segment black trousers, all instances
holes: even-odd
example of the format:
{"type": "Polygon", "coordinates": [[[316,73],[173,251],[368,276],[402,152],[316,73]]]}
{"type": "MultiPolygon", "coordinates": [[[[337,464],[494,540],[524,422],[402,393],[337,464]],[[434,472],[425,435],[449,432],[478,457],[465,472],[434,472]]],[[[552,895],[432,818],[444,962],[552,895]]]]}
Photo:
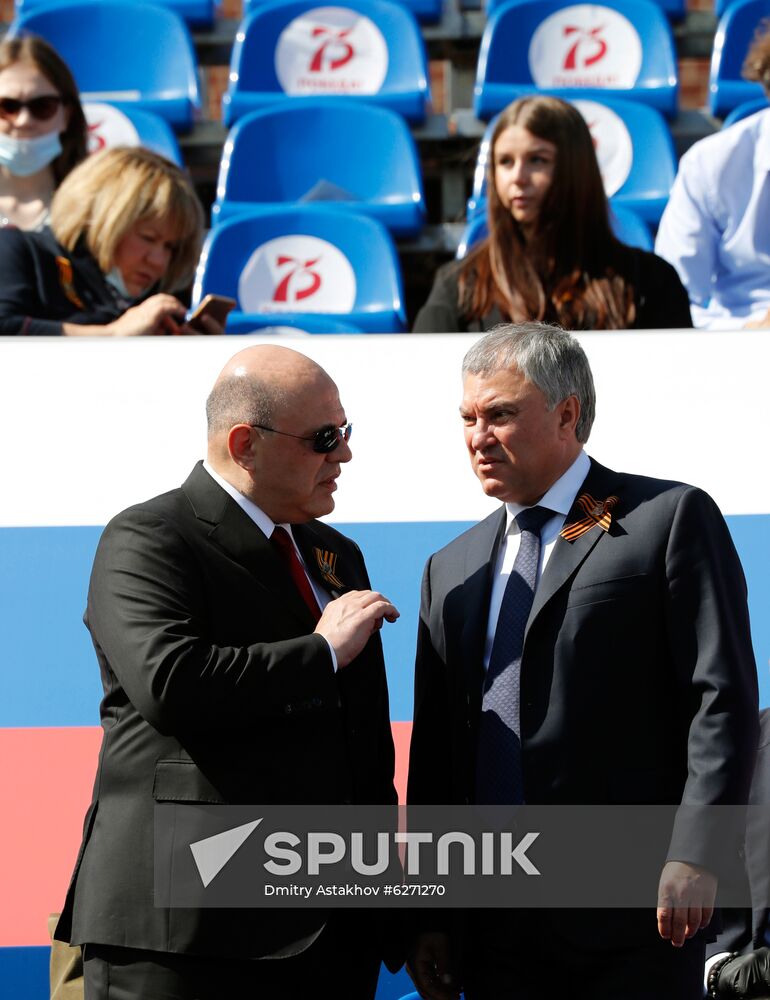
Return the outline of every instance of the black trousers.
{"type": "Polygon", "coordinates": [[[607,933],[612,911],[483,910],[474,912],[474,921],[466,923],[464,957],[465,1000],[535,1000],[545,996],[576,1000],[702,1000],[706,941],[702,932],[678,949],[657,935],[654,910],[617,913],[617,926],[607,933]],[[592,936],[592,918],[597,922],[592,936]],[[621,933],[625,923],[630,933],[621,933]]]}
{"type": "Polygon", "coordinates": [[[360,927],[361,916],[352,912],[332,916],[317,940],[301,954],[290,958],[250,960],[227,958],[210,958],[172,953],[166,953],[86,943],[84,950],[85,1000],[238,1000],[242,997],[252,1000],[307,1000],[312,997],[338,997],[352,1000],[374,1000],[381,962],[372,943],[356,926],[356,917],[360,927]]]}

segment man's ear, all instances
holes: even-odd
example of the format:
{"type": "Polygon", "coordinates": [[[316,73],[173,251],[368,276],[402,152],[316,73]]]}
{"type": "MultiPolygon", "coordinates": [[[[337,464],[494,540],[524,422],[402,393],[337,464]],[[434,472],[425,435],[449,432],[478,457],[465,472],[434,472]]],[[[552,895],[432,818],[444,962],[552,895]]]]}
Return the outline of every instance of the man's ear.
{"type": "Polygon", "coordinates": [[[574,433],[580,414],[580,403],[576,395],[570,395],[559,404],[560,410],[560,427],[562,431],[574,433]]]}
{"type": "Polygon", "coordinates": [[[227,440],[228,451],[233,462],[244,469],[249,470],[254,469],[254,430],[248,424],[237,424],[229,429],[227,440]]]}

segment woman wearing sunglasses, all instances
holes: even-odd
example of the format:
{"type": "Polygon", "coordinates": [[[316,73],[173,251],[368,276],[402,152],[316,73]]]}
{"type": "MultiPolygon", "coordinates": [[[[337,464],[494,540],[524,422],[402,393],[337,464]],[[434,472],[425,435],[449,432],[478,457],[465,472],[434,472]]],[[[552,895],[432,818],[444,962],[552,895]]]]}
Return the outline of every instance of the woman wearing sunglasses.
{"type": "MultiPolygon", "coordinates": [[[[173,293],[189,286],[199,254],[203,228],[203,211],[188,177],[175,165],[147,149],[116,147],[91,155],[68,175],[52,198],[50,228],[36,233],[10,229],[0,230],[0,334],[89,336],[117,336],[196,333],[185,322],[185,308],[173,293]]],[[[207,333],[222,333],[222,326],[206,315],[200,318],[207,333]]]]}
{"type": "Polygon", "coordinates": [[[72,74],[57,53],[43,40],[34,36],[4,39],[0,45],[0,226],[13,226],[25,230],[40,230],[47,224],[51,200],[57,186],[77,163],[85,158],[87,149],[87,125],[72,74]]]}

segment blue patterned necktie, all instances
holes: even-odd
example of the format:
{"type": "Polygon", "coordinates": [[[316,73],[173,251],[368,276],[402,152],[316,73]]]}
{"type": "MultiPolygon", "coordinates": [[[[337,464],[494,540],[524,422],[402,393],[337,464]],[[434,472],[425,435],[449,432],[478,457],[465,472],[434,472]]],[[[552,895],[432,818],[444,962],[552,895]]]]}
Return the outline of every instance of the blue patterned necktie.
{"type": "Polygon", "coordinates": [[[534,599],[541,548],[540,534],[544,525],[555,513],[547,508],[536,506],[522,511],[515,517],[521,533],[520,544],[502,601],[484,685],[477,751],[476,786],[476,802],[487,804],[519,804],[524,802],[520,731],[520,670],[525,630],[534,599]]]}

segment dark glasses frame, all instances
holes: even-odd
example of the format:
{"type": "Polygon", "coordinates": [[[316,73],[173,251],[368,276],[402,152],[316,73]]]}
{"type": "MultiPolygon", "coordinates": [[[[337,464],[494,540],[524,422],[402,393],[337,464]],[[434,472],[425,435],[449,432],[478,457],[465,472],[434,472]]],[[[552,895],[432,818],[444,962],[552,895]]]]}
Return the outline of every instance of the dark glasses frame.
{"type": "Polygon", "coordinates": [[[352,423],[348,421],[344,424],[339,426],[328,426],[320,429],[309,436],[302,436],[278,430],[265,425],[251,424],[249,426],[280,435],[313,442],[313,451],[319,453],[329,453],[334,451],[339,445],[341,441],[349,442],[352,432],[352,423]]]}
{"type": "Polygon", "coordinates": [[[41,95],[25,100],[9,97],[0,97],[0,117],[7,119],[15,119],[22,110],[26,108],[32,117],[40,121],[50,120],[67,101],[60,95],[51,94],[41,95]]]}

